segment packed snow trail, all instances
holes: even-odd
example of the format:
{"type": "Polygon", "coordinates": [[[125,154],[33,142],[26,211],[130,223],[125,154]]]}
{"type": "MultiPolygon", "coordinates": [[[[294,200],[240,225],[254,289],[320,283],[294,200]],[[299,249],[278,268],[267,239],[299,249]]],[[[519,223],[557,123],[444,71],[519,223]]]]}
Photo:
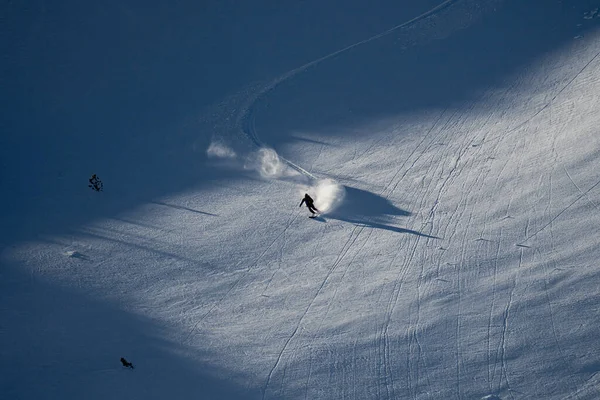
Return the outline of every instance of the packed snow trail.
{"type": "MultiPolygon", "coordinates": [[[[252,97],[248,104],[244,106],[238,120],[243,131],[256,146],[263,149],[267,146],[259,139],[252,109],[255,103],[283,82],[312,67],[352,49],[384,37],[399,29],[403,28],[428,17],[458,1],[456,0],[449,0],[412,19],[364,40],[360,41],[289,71],[272,81],[252,97]]],[[[291,335],[287,339],[268,375],[265,385],[262,391],[264,400],[274,373],[280,363],[282,357],[290,343],[294,338],[304,318],[326,283],[330,275],[345,256],[345,251],[343,256],[339,256],[320,286],[311,302],[307,306],[291,335]]],[[[292,168],[313,180],[318,178],[303,168],[279,155],[276,155],[292,168]]],[[[348,239],[350,246],[354,243],[365,227],[361,226],[355,226],[348,239]]],[[[389,312],[384,330],[387,331],[389,324],[389,319],[393,311],[393,307],[389,312]]],[[[343,202],[343,196],[334,196],[336,202],[343,202]]],[[[392,184],[397,174],[389,182],[388,187],[392,184]]],[[[329,207],[322,210],[327,212],[329,207]]],[[[317,199],[322,198],[317,195],[317,199]]]]}
{"type": "MultiPolygon", "coordinates": [[[[409,26],[417,22],[427,18],[461,0],[447,0],[437,6],[409,20],[368,38],[357,42],[319,58],[287,72],[276,78],[253,95],[243,107],[237,118],[237,124],[253,143],[259,148],[267,146],[260,139],[257,133],[253,114],[252,110],[256,102],[279,85],[284,82],[302,72],[323,62],[362,45],[369,43],[386,36],[398,30],[409,26]]],[[[301,167],[284,158],[282,158],[289,166],[311,178],[316,180],[316,177],[301,167]]]]}

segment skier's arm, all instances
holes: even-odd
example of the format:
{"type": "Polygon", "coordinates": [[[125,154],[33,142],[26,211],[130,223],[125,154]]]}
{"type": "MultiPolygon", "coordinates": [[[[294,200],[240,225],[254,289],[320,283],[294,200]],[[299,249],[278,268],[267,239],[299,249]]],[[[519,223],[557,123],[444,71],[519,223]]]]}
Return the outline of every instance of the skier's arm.
{"type": "Polygon", "coordinates": [[[302,200],[299,206],[300,207],[304,204],[305,200],[306,199],[302,199],[302,200]]]}

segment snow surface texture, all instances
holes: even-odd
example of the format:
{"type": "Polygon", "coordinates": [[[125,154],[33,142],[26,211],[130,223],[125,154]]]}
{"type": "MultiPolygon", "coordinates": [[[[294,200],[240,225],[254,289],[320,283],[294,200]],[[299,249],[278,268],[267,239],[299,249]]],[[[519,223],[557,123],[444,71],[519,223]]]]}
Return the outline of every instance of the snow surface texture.
{"type": "Polygon", "coordinates": [[[6,22],[3,104],[1,241],[0,267],[0,399],[193,399],[600,399],[600,349],[598,292],[600,287],[600,178],[597,165],[600,146],[600,22],[593,2],[452,1],[335,3],[305,1],[263,12],[261,2],[239,3],[235,11],[219,5],[178,2],[180,7],[121,3],[91,10],[74,2],[60,8],[40,1],[21,9],[14,1],[1,6],[6,22]],[[309,192],[324,215],[312,221],[298,203],[309,192]],[[103,180],[104,192],[90,191],[86,182],[93,173],[103,180]],[[135,364],[133,371],[121,367],[120,356],[135,364]],[[217,35],[236,38],[215,47],[217,35]]]}

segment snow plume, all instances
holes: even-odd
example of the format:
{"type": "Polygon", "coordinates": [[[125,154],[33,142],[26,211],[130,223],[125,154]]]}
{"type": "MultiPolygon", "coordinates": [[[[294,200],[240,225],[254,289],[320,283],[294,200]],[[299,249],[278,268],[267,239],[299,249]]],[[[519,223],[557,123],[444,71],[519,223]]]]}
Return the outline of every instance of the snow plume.
{"type": "Polygon", "coordinates": [[[236,154],[234,150],[223,144],[218,142],[213,141],[210,145],[207,150],[207,154],[209,157],[224,158],[235,158],[236,154]]]}
{"type": "Polygon", "coordinates": [[[345,194],[345,188],[333,179],[324,179],[318,180],[308,172],[281,158],[274,149],[267,148],[262,148],[249,156],[245,168],[257,170],[263,178],[270,179],[276,179],[293,183],[301,188],[300,198],[307,192],[315,201],[315,206],[322,212],[331,212],[343,202],[345,194]]]}
{"type": "Polygon", "coordinates": [[[286,173],[287,165],[281,160],[276,152],[272,149],[265,148],[261,148],[258,152],[259,166],[259,171],[261,175],[266,178],[278,178],[282,176],[286,173]]]}
{"type": "Polygon", "coordinates": [[[312,187],[306,188],[305,193],[307,193],[314,198],[317,209],[324,213],[333,211],[336,208],[343,202],[345,194],[344,186],[332,179],[323,179],[317,181],[312,187]]]}
{"type": "Polygon", "coordinates": [[[280,158],[275,150],[268,148],[260,148],[257,152],[250,155],[245,167],[248,169],[253,169],[259,172],[262,177],[268,179],[277,179],[288,176],[297,175],[296,171],[290,169],[288,165],[280,158]]]}

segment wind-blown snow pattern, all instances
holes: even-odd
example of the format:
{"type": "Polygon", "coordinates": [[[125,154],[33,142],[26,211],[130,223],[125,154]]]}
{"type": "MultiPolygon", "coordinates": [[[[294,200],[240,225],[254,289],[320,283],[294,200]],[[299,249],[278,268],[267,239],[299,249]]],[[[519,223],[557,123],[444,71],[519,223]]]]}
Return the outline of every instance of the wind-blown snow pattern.
{"type": "Polygon", "coordinates": [[[196,399],[553,399],[592,400],[600,398],[600,349],[598,293],[600,284],[600,177],[597,166],[600,147],[600,19],[594,1],[441,0],[320,2],[310,0],[285,4],[196,2],[91,5],[11,2],[4,5],[2,99],[0,243],[0,399],[196,399]],[[307,192],[321,212],[316,219],[299,203],[307,192]],[[93,174],[103,181],[103,192],[93,191],[86,185],[93,174]],[[123,368],[120,357],[133,363],[134,369],[123,368]]]}

